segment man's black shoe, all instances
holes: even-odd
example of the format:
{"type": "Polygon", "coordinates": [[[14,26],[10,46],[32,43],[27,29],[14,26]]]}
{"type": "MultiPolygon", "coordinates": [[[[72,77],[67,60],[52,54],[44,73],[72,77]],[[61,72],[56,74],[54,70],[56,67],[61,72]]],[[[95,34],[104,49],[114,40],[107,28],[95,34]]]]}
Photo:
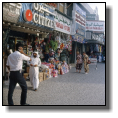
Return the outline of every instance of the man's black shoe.
{"type": "Polygon", "coordinates": [[[22,105],[26,105],[26,106],[31,104],[26,104],[28,103],[24,104],[20,104],[22,105]]]}

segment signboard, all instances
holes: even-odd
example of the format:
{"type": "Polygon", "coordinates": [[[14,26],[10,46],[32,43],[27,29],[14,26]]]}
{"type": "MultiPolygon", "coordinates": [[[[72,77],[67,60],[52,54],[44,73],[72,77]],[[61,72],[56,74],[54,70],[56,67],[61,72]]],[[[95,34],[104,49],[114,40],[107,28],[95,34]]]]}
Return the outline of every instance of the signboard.
{"type": "Polygon", "coordinates": [[[86,39],[91,39],[91,32],[86,32],[86,39]]]}
{"type": "Polygon", "coordinates": [[[25,25],[23,26],[33,26],[40,27],[48,29],[51,29],[51,31],[54,27],[54,19],[55,13],[54,15],[54,10],[44,4],[40,3],[22,3],[22,7],[19,21],[19,25],[20,23],[23,24],[25,25]]]}
{"type": "Polygon", "coordinates": [[[89,59],[91,62],[92,63],[97,63],[97,58],[89,58],[89,59]]]}
{"type": "Polygon", "coordinates": [[[17,23],[19,19],[20,15],[20,11],[22,7],[22,4],[20,3],[3,3],[3,20],[8,21],[13,23],[17,23]]]}
{"type": "Polygon", "coordinates": [[[57,12],[54,18],[55,24],[55,30],[68,34],[70,34],[71,30],[71,20],[70,20],[64,16],[58,13],[57,12]]]}
{"type": "Polygon", "coordinates": [[[75,15],[75,21],[80,24],[80,25],[85,27],[86,23],[86,20],[83,16],[76,12],[75,15]]]}
{"type": "Polygon", "coordinates": [[[56,8],[57,6],[57,4],[55,3],[45,3],[48,4],[50,6],[52,6],[56,8]]]}
{"type": "Polygon", "coordinates": [[[95,40],[102,42],[103,42],[104,36],[104,34],[96,34],[92,33],[92,39],[95,40]]]}
{"type": "Polygon", "coordinates": [[[88,65],[95,65],[96,67],[95,69],[97,70],[97,62],[97,58],[89,58],[89,59],[91,63],[88,65]]]}
{"type": "Polygon", "coordinates": [[[103,21],[86,21],[86,30],[93,31],[100,31],[104,32],[105,30],[105,22],[103,21]]]}
{"type": "Polygon", "coordinates": [[[76,4],[75,7],[76,11],[80,14],[85,18],[86,18],[86,12],[84,11],[76,4]]]}
{"type": "Polygon", "coordinates": [[[96,19],[96,14],[86,14],[86,20],[91,20],[91,21],[96,19]]]}
{"type": "Polygon", "coordinates": [[[84,42],[84,37],[77,34],[73,35],[72,36],[72,41],[74,41],[82,43],[84,42]]]}

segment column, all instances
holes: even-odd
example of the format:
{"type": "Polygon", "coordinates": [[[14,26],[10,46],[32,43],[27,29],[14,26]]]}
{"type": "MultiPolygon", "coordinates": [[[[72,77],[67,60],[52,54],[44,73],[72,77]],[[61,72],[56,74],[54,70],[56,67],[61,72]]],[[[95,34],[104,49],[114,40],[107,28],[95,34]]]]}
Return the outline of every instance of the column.
{"type": "Polygon", "coordinates": [[[57,3],[57,8],[59,11],[59,3],[57,3]]]}
{"type": "Polygon", "coordinates": [[[67,8],[66,10],[67,6],[67,3],[64,3],[64,14],[67,14],[67,8]]]}
{"type": "Polygon", "coordinates": [[[82,52],[85,52],[85,46],[86,45],[82,44],[82,52]]]}
{"type": "Polygon", "coordinates": [[[75,46],[75,64],[76,62],[76,54],[77,42],[74,43],[76,43],[75,46]]]}

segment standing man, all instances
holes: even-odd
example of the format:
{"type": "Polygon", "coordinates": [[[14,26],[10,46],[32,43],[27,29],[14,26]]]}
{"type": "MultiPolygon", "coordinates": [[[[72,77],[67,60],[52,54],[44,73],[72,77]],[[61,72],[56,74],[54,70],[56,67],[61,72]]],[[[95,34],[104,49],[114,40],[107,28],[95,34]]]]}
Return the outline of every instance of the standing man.
{"type": "Polygon", "coordinates": [[[41,61],[39,57],[38,52],[33,52],[32,56],[31,57],[32,60],[27,62],[28,65],[30,65],[29,75],[31,84],[33,87],[34,91],[37,91],[39,84],[39,66],[41,66],[41,61]]]}
{"type": "Polygon", "coordinates": [[[83,56],[84,64],[85,74],[88,74],[89,70],[89,65],[87,64],[88,60],[88,55],[84,52],[83,51],[83,56]]]}
{"type": "Polygon", "coordinates": [[[17,83],[19,84],[22,90],[21,97],[21,99],[20,104],[23,105],[30,105],[26,103],[27,91],[27,85],[25,80],[22,75],[22,68],[23,60],[24,60],[28,61],[32,59],[26,55],[23,51],[23,45],[19,43],[17,43],[16,46],[16,51],[8,56],[7,64],[6,64],[8,69],[10,72],[10,80],[9,84],[8,99],[8,104],[10,105],[14,105],[12,98],[15,87],[17,83]]]}

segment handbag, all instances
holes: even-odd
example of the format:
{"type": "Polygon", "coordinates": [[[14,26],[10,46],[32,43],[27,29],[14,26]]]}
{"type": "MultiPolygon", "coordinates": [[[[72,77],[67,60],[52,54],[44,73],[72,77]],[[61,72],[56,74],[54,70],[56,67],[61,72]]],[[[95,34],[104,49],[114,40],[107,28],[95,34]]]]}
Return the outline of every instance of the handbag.
{"type": "Polygon", "coordinates": [[[88,60],[87,64],[90,64],[91,62],[92,61],[88,60]]]}

